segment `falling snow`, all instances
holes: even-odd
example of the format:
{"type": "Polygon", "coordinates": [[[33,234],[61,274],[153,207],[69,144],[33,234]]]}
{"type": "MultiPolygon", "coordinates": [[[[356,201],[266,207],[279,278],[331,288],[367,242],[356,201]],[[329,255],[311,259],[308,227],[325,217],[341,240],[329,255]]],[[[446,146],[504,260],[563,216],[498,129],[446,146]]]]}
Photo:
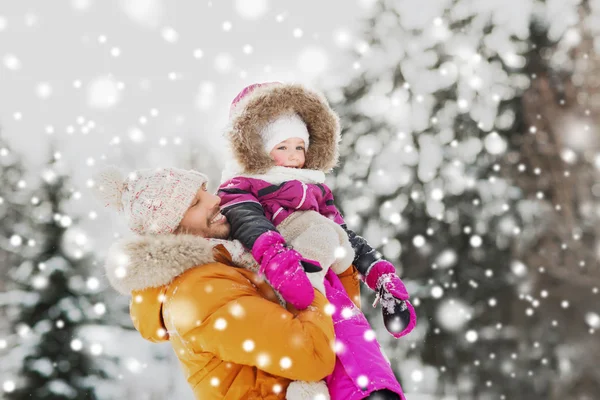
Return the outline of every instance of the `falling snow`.
{"type": "MultiPolygon", "coordinates": [[[[402,274],[420,320],[413,334],[398,341],[389,337],[377,313],[362,338],[366,341],[378,340],[402,380],[408,399],[433,399],[479,393],[482,398],[548,398],[542,388],[586,390],[579,380],[599,375],[593,351],[600,326],[598,263],[600,141],[598,137],[598,99],[592,82],[598,67],[598,5],[591,1],[588,9],[578,9],[579,1],[496,0],[399,2],[368,0],[279,4],[268,0],[205,1],[176,6],[164,0],[71,0],[59,7],[7,5],[0,16],[0,75],[6,107],[0,115],[0,214],[3,243],[0,253],[21,255],[6,275],[27,290],[0,285],[0,304],[4,322],[0,323],[0,375],[4,394],[14,393],[22,383],[16,364],[27,354],[22,344],[38,342],[43,332],[69,329],[74,322],[89,319],[68,341],[64,350],[102,362],[118,358],[117,375],[109,387],[98,386],[99,398],[124,398],[135,392],[142,398],[192,398],[171,348],[144,342],[136,331],[121,331],[119,326],[132,326],[127,313],[128,299],[118,297],[109,287],[101,267],[109,243],[126,233],[126,226],[91,199],[92,172],[109,163],[133,168],[169,165],[199,169],[208,174],[214,188],[228,153],[220,133],[227,123],[230,101],[241,87],[257,81],[294,81],[323,88],[340,116],[343,129],[342,160],[330,182],[348,225],[365,236],[402,274]],[[19,310],[37,304],[41,293],[54,285],[52,275],[88,258],[96,258],[96,264],[68,278],[68,290],[91,297],[81,304],[66,299],[55,307],[62,315],[8,325],[19,310]],[[65,230],[55,248],[62,256],[29,263],[50,237],[14,219],[20,213],[65,230]],[[53,210],[45,198],[32,195],[41,183],[54,184],[65,174],[71,174],[74,189],[60,211],[53,210]],[[545,49],[544,70],[531,71],[532,19],[541,19],[553,46],[545,49]],[[26,172],[21,177],[12,166],[22,156],[26,172]],[[56,168],[45,169],[49,158],[56,160],[56,168]],[[28,204],[31,214],[13,209],[28,204]]],[[[235,345],[260,366],[294,369],[291,357],[273,358],[256,338],[246,337],[235,345]]],[[[233,303],[226,317],[211,322],[210,329],[224,335],[248,311],[233,303]]],[[[56,378],[47,384],[51,392],[72,397],[72,387],[56,378]]],[[[125,279],[131,271],[128,258],[121,254],[114,278],[125,279]]],[[[35,370],[48,377],[56,367],[43,357],[33,363],[35,370]]],[[[561,392],[560,398],[594,398],[589,393],[561,392]]],[[[372,297],[364,290],[363,309],[370,318],[372,297]]],[[[172,333],[153,326],[152,333],[163,339],[172,333]]],[[[208,384],[221,388],[223,380],[209,375],[208,384]]],[[[369,383],[368,373],[356,377],[359,387],[369,383]]],[[[157,300],[134,296],[134,305],[157,300]]],[[[345,257],[345,249],[331,249],[337,258],[345,257]]],[[[197,290],[213,294],[214,288],[205,284],[197,290]]],[[[352,318],[352,309],[341,309],[343,318],[352,318]]],[[[334,350],[342,354],[346,347],[337,341],[334,350]]]]}

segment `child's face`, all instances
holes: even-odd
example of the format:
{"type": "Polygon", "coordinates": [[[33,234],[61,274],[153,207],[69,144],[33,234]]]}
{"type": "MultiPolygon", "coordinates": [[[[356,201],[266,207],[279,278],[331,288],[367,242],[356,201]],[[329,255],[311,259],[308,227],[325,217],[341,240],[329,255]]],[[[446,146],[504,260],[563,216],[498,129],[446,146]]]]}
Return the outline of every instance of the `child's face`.
{"type": "Polygon", "coordinates": [[[305,161],[305,145],[304,140],[297,138],[290,138],[279,143],[273,148],[269,154],[277,166],[281,166],[295,168],[303,168],[305,161]]]}

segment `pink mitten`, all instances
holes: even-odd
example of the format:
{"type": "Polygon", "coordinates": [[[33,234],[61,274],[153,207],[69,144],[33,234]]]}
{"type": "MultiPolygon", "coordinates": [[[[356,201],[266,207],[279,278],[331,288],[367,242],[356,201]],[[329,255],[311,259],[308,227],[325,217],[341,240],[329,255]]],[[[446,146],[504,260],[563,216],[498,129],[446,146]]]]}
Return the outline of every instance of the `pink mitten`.
{"type": "Polygon", "coordinates": [[[383,317],[386,328],[394,337],[399,338],[411,332],[416,325],[416,314],[414,308],[408,300],[410,297],[401,279],[396,275],[395,268],[391,263],[385,260],[379,260],[370,269],[366,277],[365,282],[369,287],[377,292],[377,296],[374,306],[379,302],[381,302],[383,317]]]}
{"type": "Polygon", "coordinates": [[[277,231],[268,231],[259,236],[256,240],[252,249],[252,254],[260,265],[260,273],[264,275],[274,289],[278,291],[285,300],[299,310],[307,308],[311,304],[314,299],[314,290],[312,285],[307,276],[304,267],[307,271],[314,272],[322,270],[319,264],[312,260],[305,259],[296,251],[286,247],[284,238],[277,231]]]}

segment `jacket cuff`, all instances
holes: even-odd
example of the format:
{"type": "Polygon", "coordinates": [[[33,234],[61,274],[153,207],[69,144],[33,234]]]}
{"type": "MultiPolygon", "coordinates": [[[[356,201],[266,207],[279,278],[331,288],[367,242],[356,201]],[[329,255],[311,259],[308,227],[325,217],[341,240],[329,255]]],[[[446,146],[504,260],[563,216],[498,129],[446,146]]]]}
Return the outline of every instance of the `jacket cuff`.
{"type": "Polygon", "coordinates": [[[283,237],[276,231],[267,231],[260,235],[255,241],[251,251],[254,258],[255,258],[260,264],[268,251],[272,249],[276,246],[281,247],[285,246],[285,241],[283,237]]]}
{"type": "Polygon", "coordinates": [[[379,260],[374,263],[368,268],[366,276],[364,278],[365,283],[373,290],[377,290],[377,285],[381,276],[388,274],[395,274],[396,272],[395,267],[389,261],[385,260],[379,260]]]}

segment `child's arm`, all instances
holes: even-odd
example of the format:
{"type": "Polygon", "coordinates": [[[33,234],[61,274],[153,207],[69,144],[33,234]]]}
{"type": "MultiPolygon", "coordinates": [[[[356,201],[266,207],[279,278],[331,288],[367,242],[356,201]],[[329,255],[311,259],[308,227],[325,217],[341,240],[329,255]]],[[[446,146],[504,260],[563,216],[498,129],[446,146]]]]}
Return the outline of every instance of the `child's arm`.
{"type": "Polygon", "coordinates": [[[317,262],[305,259],[296,251],[288,247],[284,239],[271,222],[266,217],[263,209],[257,198],[257,194],[249,180],[242,178],[235,178],[225,183],[219,190],[218,195],[222,198],[221,211],[231,225],[231,234],[233,238],[239,240],[247,249],[251,250],[253,256],[260,265],[260,273],[263,273],[273,288],[279,292],[286,301],[299,309],[304,309],[311,303],[314,297],[313,287],[305,272],[316,272],[323,270],[317,262]]]}
{"type": "Polygon", "coordinates": [[[367,277],[371,267],[378,261],[382,259],[382,254],[372,248],[366,240],[347,227],[345,223],[341,225],[341,226],[347,234],[351,245],[355,253],[355,257],[353,261],[353,264],[365,280],[367,277]]]}
{"type": "Polygon", "coordinates": [[[347,227],[341,215],[335,206],[331,191],[326,185],[321,185],[324,192],[324,214],[339,224],[347,234],[351,245],[355,253],[353,264],[359,272],[364,283],[370,288],[378,293],[378,298],[381,302],[384,313],[384,320],[386,327],[395,337],[400,337],[405,335],[413,329],[416,323],[416,315],[412,306],[408,301],[410,297],[402,280],[397,276],[395,266],[382,257],[381,253],[371,247],[367,241],[347,227]],[[399,319],[405,322],[400,323],[393,322],[399,319]]]}
{"type": "Polygon", "coordinates": [[[366,240],[349,229],[345,223],[341,214],[334,203],[334,198],[332,192],[327,185],[321,184],[319,186],[323,192],[323,200],[320,209],[320,213],[338,223],[344,230],[348,236],[351,245],[355,253],[353,264],[364,279],[369,271],[369,268],[382,258],[381,254],[371,247],[366,240]]]}
{"type": "MultiPolygon", "coordinates": [[[[320,210],[322,214],[338,223],[344,230],[348,236],[351,245],[355,253],[353,264],[366,282],[368,276],[371,269],[378,261],[382,260],[382,255],[370,246],[366,239],[358,235],[350,229],[346,225],[341,214],[334,204],[334,198],[330,189],[326,185],[322,184],[320,186],[323,191],[323,204],[320,210]]],[[[370,287],[374,290],[377,289],[370,287]]]]}
{"type": "Polygon", "coordinates": [[[221,212],[227,219],[231,226],[231,237],[240,241],[246,248],[251,250],[254,246],[256,239],[266,232],[272,231],[277,232],[277,230],[273,223],[266,217],[263,209],[257,198],[257,194],[250,182],[246,179],[235,178],[222,185],[219,189],[217,194],[221,199],[221,212]]]}
{"type": "MultiPolygon", "coordinates": [[[[274,225],[266,216],[263,208],[258,199],[258,195],[257,191],[253,186],[250,180],[242,178],[234,178],[229,181],[225,182],[219,189],[217,193],[221,199],[221,212],[227,219],[231,227],[231,237],[238,240],[248,249],[254,253],[257,247],[256,242],[260,238],[263,243],[266,237],[276,238],[276,241],[281,243],[287,249],[287,244],[274,225]]],[[[317,272],[323,269],[318,264],[312,260],[302,259],[302,265],[307,272],[317,272]]],[[[255,254],[255,258],[259,263],[260,261],[255,254]]]]}
{"type": "Polygon", "coordinates": [[[341,226],[347,233],[352,246],[355,251],[355,258],[353,262],[354,265],[362,276],[362,280],[366,283],[369,288],[380,293],[383,289],[388,292],[398,299],[404,301],[409,299],[409,295],[401,279],[397,276],[395,267],[389,261],[385,260],[379,252],[371,247],[366,240],[345,226],[345,224],[341,226]]]}
{"type": "Polygon", "coordinates": [[[365,239],[359,236],[344,225],[342,226],[348,234],[351,243],[355,251],[355,263],[364,283],[370,288],[377,292],[377,299],[374,305],[380,300],[383,314],[384,324],[389,332],[395,337],[399,338],[411,332],[416,324],[416,313],[409,300],[410,296],[403,282],[397,274],[394,265],[382,258],[381,254],[372,248],[365,239]]]}

